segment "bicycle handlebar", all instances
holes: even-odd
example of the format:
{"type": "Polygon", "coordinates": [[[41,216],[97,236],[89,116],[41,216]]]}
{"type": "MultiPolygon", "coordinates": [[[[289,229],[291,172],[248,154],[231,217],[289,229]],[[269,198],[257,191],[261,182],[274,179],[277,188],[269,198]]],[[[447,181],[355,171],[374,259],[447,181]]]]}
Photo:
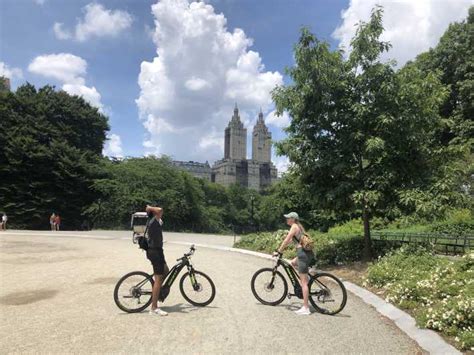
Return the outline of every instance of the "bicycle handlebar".
{"type": "Polygon", "coordinates": [[[196,249],[195,248],[194,244],[192,244],[190,248],[190,252],[183,254],[185,255],[181,258],[178,258],[177,261],[184,260],[182,259],[187,258],[193,255],[196,249]]]}

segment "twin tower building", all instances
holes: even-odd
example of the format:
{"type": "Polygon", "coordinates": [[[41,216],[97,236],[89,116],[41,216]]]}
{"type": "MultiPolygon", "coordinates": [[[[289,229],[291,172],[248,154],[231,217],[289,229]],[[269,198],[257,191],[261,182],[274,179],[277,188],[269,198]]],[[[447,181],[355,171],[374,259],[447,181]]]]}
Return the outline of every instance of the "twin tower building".
{"type": "Polygon", "coordinates": [[[256,190],[261,190],[270,185],[277,180],[277,170],[271,160],[271,134],[265,124],[262,112],[260,112],[252,133],[252,158],[247,160],[247,131],[240,119],[239,111],[236,104],[233,115],[225,131],[224,150],[224,158],[215,162],[212,169],[208,163],[184,162],[173,162],[179,167],[188,171],[195,176],[207,179],[219,184],[226,186],[233,184],[238,184],[256,190]]]}

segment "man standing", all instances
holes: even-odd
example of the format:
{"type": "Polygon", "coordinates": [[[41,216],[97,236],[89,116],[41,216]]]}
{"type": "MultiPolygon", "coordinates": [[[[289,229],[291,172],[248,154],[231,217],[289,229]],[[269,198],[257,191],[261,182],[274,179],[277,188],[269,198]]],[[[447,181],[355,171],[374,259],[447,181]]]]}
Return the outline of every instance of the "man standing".
{"type": "Polygon", "coordinates": [[[154,283],[152,291],[152,304],[150,314],[164,316],[169,314],[158,307],[158,300],[163,280],[169,270],[165,260],[163,249],[162,219],[161,218],[163,214],[163,209],[159,207],[154,207],[147,205],[146,210],[149,219],[148,226],[148,248],[146,252],[148,258],[153,266],[154,276],[154,283]]]}
{"type": "Polygon", "coordinates": [[[7,213],[3,213],[2,220],[2,230],[5,231],[6,231],[6,227],[8,218],[6,214],[7,213]]]}

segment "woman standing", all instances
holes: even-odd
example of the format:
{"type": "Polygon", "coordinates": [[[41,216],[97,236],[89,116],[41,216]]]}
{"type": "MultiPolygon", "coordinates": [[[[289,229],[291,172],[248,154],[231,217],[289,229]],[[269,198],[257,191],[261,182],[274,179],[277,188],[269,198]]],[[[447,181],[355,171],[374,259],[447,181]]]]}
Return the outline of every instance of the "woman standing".
{"type": "Polygon", "coordinates": [[[283,216],[286,218],[286,223],[290,226],[290,230],[276,253],[282,254],[285,248],[293,241],[296,245],[297,257],[292,260],[291,263],[298,271],[300,284],[302,289],[303,297],[303,306],[298,310],[294,312],[299,315],[311,315],[308,302],[309,297],[308,280],[308,274],[309,266],[312,264],[314,257],[313,251],[308,251],[303,248],[300,242],[301,237],[304,235],[305,231],[299,220],[299,215],[295,212],[291,212],[283,216]]]}
{"type": "Polygon", "coordinates": [[[56,216],[54,212],[53,212],[49,219],[51,230],[51,231],[55,231],[56,227],[55,229],[55,220],[56,216]]]}

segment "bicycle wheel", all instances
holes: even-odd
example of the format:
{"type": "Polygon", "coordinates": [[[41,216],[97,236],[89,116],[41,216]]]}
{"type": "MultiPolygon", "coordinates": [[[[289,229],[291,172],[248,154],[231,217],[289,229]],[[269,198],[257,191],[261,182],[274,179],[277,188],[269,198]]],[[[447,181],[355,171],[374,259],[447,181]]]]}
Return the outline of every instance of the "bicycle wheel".
{"type": "Polygon", "coordinates": [[[340,312],[345,307],[347,299],[347,292],[342,282],[335,276],[329,273],[321,272],[310,278],[309,287],[310,295],[309,300],[314,308],[321,313],[330,315],[334,315],[340,312]]]}
{"type": "Polygon", "coordinates": [[[251,282],[251,289],[253,294],[258,301],[265,305],[269,305],[274,306],[280,304],[285,298],[288,292],[288,285],[283,275],[279,271],[275,271],[271,268],[262,268],[253,275],[251,282]]]}
{"type": "Polygon", "coordinates": [[[180,281],[180,290],[183,297],[191,304],[195,306],[202,307],[209,305],[213,300],[216,294],[216,290],[213,282],[210,277],[203,273],[195,270],[191,272],[192,273],[187,272],[183,275],[180,281]],[[190,279],[187,282],[186,279],[190,279]]]}
{"type": "Polygon", "coordinates": [[[134,271],[123,276],[116,285],[114,291],[114,301],[119,308],[125,312],[130,313],[135,313],[140,312],[147,308],[152,303],[152,290],[154,282],[152,276],[144,272],[138,271],[134,271]]]}

